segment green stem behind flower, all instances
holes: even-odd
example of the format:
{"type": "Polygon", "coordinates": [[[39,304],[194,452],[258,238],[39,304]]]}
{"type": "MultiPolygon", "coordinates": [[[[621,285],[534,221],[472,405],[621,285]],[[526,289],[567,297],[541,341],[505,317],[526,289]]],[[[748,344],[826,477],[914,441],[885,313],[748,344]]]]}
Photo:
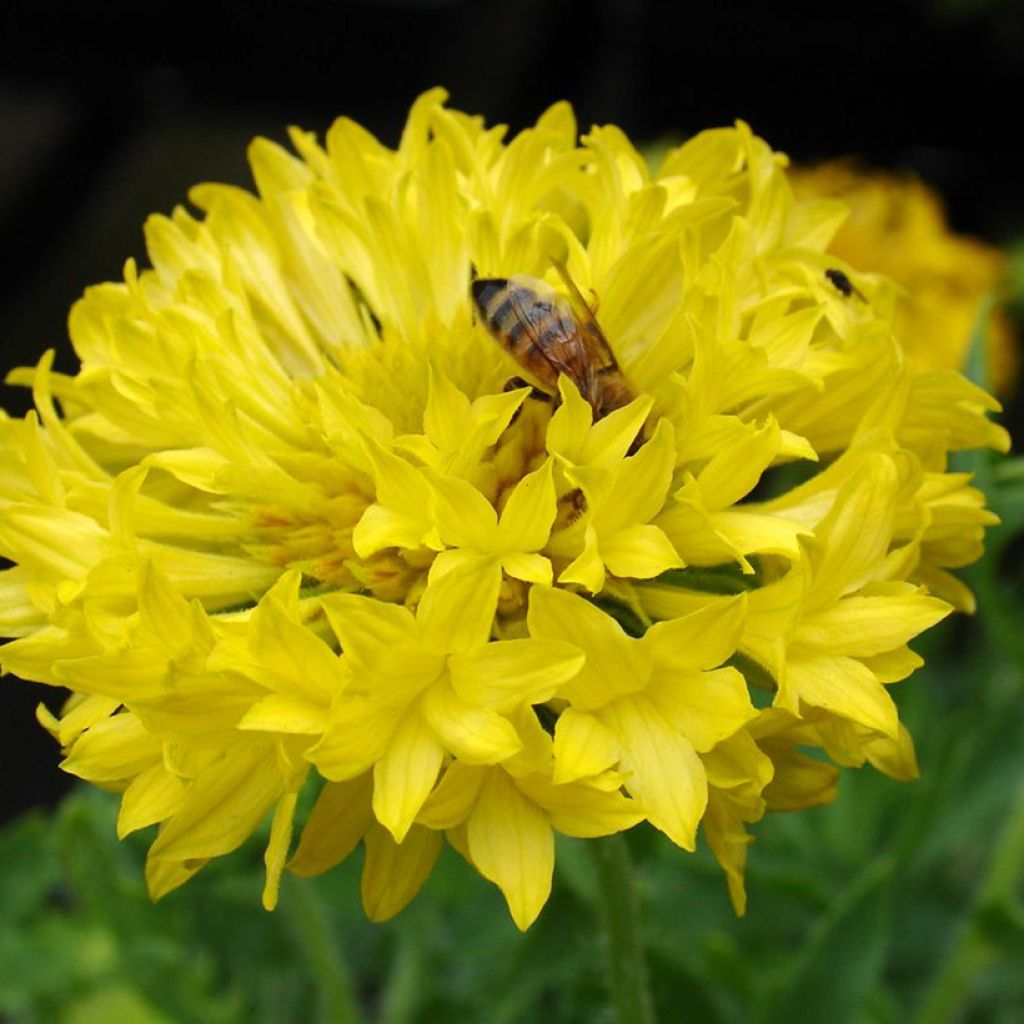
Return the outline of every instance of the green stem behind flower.
{"type": "Polygon", "coordinates": [[[598,884],[598,910],[606,935],[608,962],[608,986],[621,1024],[655,1024],[656,1019],[650,992],[646,963],[639,933],[636,893],[626,838],[621,833],[587,843],[596,869],[598,884]]]}
{"type": "Polygon", "coordinates": [[[286,898],[281,901],[281,908],[286,914],[298,946],[302,949],[309,973],[317,987],[323,1020],[338,1024],[363,1024],[365,1019],[358,1006],[351,975],[333,928],[315,889],[313,880],[287,875],[284,880],[287,888],[286,898]]]}
{"type": "Polygon", "coordinates": [[[1021,927],[1018,891],[1024,870],[1024,779],[1021,779],[1016,796],[984,877],[978,887],[970,917],[930,987],[928,994],[916,1018],[916,1024],[940,1024],[965,1018],[966,1004],[977,976],[1000,957],[1003,945],[999,940],[999,925],[1003,921],[1015,930],[1021,927]]]}

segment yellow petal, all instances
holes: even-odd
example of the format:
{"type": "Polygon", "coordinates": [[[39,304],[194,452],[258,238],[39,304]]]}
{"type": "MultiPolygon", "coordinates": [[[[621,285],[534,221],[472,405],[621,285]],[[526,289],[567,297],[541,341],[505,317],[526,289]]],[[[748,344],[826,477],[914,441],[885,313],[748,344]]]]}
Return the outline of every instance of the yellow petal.
{"type": "Polygon", "coordinates": [[[722,741],[733,735],[758,715],[751,702],[744,677],[733,668],[723,668],[714,671],[682,673],[663,673],[656,670],[647,694],[663,716],[664,720],[686,737],[698,752],[706,753],[722,741]]]}
{"type": "Polygon", "coordinates": [[[217,856],[237,848],[250,834],[281,794],[284,783],[271,747],[260,744],[239,746],[223,758],[214,762],[189,784],[180,810],[163,825],[149,853],[152,859],[182,863],[217,856]]]}
{"type": "Polygon", "coordinates": [[[656,623],[647,631],[641,641],[653,662],[658,668],[670,671],[682,671],[713,668],[722,664],[736,651],[742,636],[747,614],[747,595],[741,594],[726,598],[708,598],[707,604],[679,617],[656,623]]]}
{"type": "Polygon", "coordinates": [[[75,742],[61,766],[66,772],[91,781],[112,781],[129,778],[151,767],[162,757],[162,741],[149,732],[133,713],[119,713],[96,723],[75,742]]]}
{"type": "Polygon", "coordinates": [[[464,438],[463,430],[470,413],[470,400],[442,374],[431,367],[428,370],[428,398],[424,418],[424,428],[428,437],[437,448],[444,450],[456,449],[464,438]]]}
{"type": "Polygon", "coordinates": [[[376,922],[388,920],[402,910],[417,894],[433,868],[441,849],[441,836],[438,832],[416,825],[411,828],[401,844],[396,843],[387,830],[379,826],[371,827],[365,838],[365,858],[361,880],[361,892],[364,909],[369,919],[376,922]]]}
{"type": "Polygon", "coordinates": [[[707,782],[704,767],[690,742],[667,724],[652,703],[640,696],[634,695],[618,699],[602,712],[602,719],[619,737],[622,749],[621,764],[627,776],[627,788],[643,809],[649,821],[679,846],[692,852],[695,848],[697,827],[707,803],[707,782]]]}
{"type": "Polygon", "coordinates": [[[563,688],[575,706],[583,711],[599,708],[620,694],[643,689],[649,676],[649,662],[640,644],[628,638],[615,620],[585,599],[560,589],[535,588],[531,591],[528,621],[531,636],[570,643],[583,652],[586,660],[578,676],[563,688]]]}
{"type": "Polygon", "coordinates": [[[550,586],[553,578],[553,572],[550,559],[538,553],[506,553],[501,556],[501,566],[504,572],[510,577],[543,586],[550,586]]]}
{"type": "Polygon", "coordinates": [[[424,644],[431,650],[439,653],[468,651],[486,642],[490,634],[501,584],[501,565],[491,558],[483,557],[479,560],[459,567],[437,579],[431,580],[419,604],[417,618],[424,644]]]}
{"type": "Polygon", "coordinates": [[[553,477],[553,462],[549,457],[539,469],[524,476],[514,488],[502,512],[498,532],[498,541],[502,551],[515,552],[535,552],[542,548],[547,541],[557,512],[555,487],[553,477]]]}
{"type": "Polygon", "coordinates": [[[592,411],[588,403],[582,398],[577,387],[564,375],[559,375],[558,384],[561,401],[547,427],[546,444],[548,453],[560,456],[573,464],[581,464],[585,462],[584,448],[587,442],[592,422],[592,411]]]}
{"type": "Polygon", "coordinates": [[[254,703],[237,724],[237,729],[244,730],[313,735],[321,735],[327,727],[328,721],[328,708],[288,694],[273,694],[254,703]]]}
{"type": "Polygon", "coordinates": [[[577,583],[592,593],[598,593],[603,589],[605,581],[605,567],[600,553],[597,534],[592,525],[588,525],[585,534],[584,550],[559,574],[558,581],[565,583],[577,583]]]}
{"type": "Polygon", "coordinates": [[[519,639],[488,643],[467,654],[451,656],[449,666],[455,689],[463,699],[475,704],[507,711],[524,702],[535,704],[549,700],[561,685],[574,677],[584,664],[584,655],[579,649],[563,641],[543,639],[519,639]]]}
{"type": "MultiPolygon", "coordinates": [[[[410,514],[403,510],[375,504],[367,508],[353,531],[352,541],[358,555],[362,558],[368,558],[380,551],[390,547],[414,549],[424,545],[439,548],[443,545],[436,539],[433,524],[421,515],[410,514]]],[[[422,503],[410,503],[409,508],[423,507],[422,503]]]]}
{"type": "Polygon", "coordinates": [[[554,862],[554,843],[552,831],[543,812],[523,795],[504,771],[495,768],[489,774],[468,823],[468,846],[474,864],[483,876],[497,885],[503,893],[516,926],[523,932],[533,923],[550,894],[554,862]]]}
{"type": "Polygon", "coordinates": [[[580,782],[561,785],[553,785],[540,775],[532,775],[517,781],[521,791],[544,808],[554,829],[566,835],[581,838],[593,838],[616,833],[632,827],[645,818],[639,805],[621,792],[621,782],[606,789],[597,785],[580,782]]]}
{"type": "Polygon", "coordinates": [[[874,767],[895,779],[902,781],[910,781],[919,777],[919,771],[912,737],[904,725],[900,722],[898,736],[894,739],[887,736],[873,737],[864,744],[864,749],[868,759],[874,767]]]}
{"type": "Polygon", "coordinates": [[[436,783],[445,752],[433,732],[421,719],[418,708],[413,707],[402,719],[395,730],[387,750],[374,766],[373,810],[376,818],[392,835],[397,843],[402,841],[436,783]]]}
{"type": "Polygon", "coordinates": [[[647,396],[641,396],[621,408],[614,411],[595,423],[588,436],[579,461],[587,465],[612,466],[623,460],[638,436],[652,408],[653,400],[647,396]]]}
{"type": "Polygon", "coordinates": [[[734,505],[753,490],[763,473],[778,453],[781,443],[781,432],[773,419],[761,430],[750,429],[725,451],[720,452],[704,467],[698,478],[698,486],[701,497],[709,508],[724,509],[734,505]]]}
{"type": "Polygon", "coordinates": [[[371,797],[372,778],[369,772],[355,779],[344,782],[327,782],[321,790],[303,829],[298,847],[288,866],[288,870],[299,876],[306,877],[322,873],[344,860],[355,848],[372,824],[371,797]]]}
{"type": "Polygon", "coordinates": [[[516,753],[522,746],[515,729],[510,722],[495,711],[464,700],[448,682],[442,681],[432,686],[424,696],[421,706],[424,719],[448,752],[467,764],[495,764],[516,753]]]}
{"type": "Polygon", "coordinates": [[[901,647],[909,640],[946,617],[953,610],[946,602],[918,593],[902,596],[849,596],[822,610],[801,623],[793,638],[800,643],[834,653],[854,657],[869,657],[901,647]]]}
{"type": "Polygon", "coordinates": [[[888,548],[893,528],[893,513],[896,495],[897,475],[893,461],[882,454],[873,454],[840,490],[832,508],[815,530],[822,553],[815,566],[814,583],[805,595],[805,607],[809,610],[823,607],[838,597],[864,585],[879,565],[888,548]]]}
{"type": "Polygon", "coordinates": [[[496,550],[499,531],[497,514],[492,506],[480,491],[467,481],[451,477],[434,476],[431,482],[437,496],[436,515],[441,538],[446,545],[457,548],[468,548],[483,552],[496,550]]]}
{"type": "Polygon", "coordinates": [[[553,780],[556,784],[570,783],[579,779],[597,775],[616,764],[620,754],[620,744],[617,736],[597,716],[569,707],[559,715],[554,734],[554,751],[555,765],[553,780]]]}
{"type": "Polygon", "coordinates": [[[466,820],[476,800],[487,773],[487,769],[465,765],[458,761],[452,761],[447,765],[440,781],[426,802],[416,821],[432,829],[447,830],[455,828],[466,820]]]}
{"type": "Polygon", "coordinates": [[[864,664],[851,658],[822,654],[791,651],[783,684],[776,699],[780,706],[787,707],[787,701],[794,696],[810,704],[827,710],[894,738],[898,735],[897,709],[887,691],[864,664]]]}
{"type": "Polygon", "coordinates": [[[599,532],[611,532],[632,523],[645,523],[652,519],[662,507],[670,485],[675,464],[674,430],[668,419],[662,419],[650,440],[635,454],[616,465],[615,500],[598,514],[599,532]]]}
{"type": "Polygon", "coordinates": [[[647,524],[632,524],[608,537],[602,537],[599,543],[600,556],[610,572],[619,577],[642,579],[651,578],[671,568],[681,567],[683,563],[671,542],[659,527],[647,524]]]}
{"type": "Polygon", "coordinates": [[[137,830],[162,821],[174,814],[180,806],[186,790],[182,780],[168,772],[162,763],[151,767],[136,776],[122,795],[117,824],[117,837],[122,838],[137,830]]]}
{"type": "Polygon", "coordinates": [[[306,757],[314,764],[325,778],[337,781],[353,779],[362,774],[382,756],[393,736],[396,725],[394,707],[362,698],[353,697],[339,706],[332,715],[319,742],[307,752],[306,757]]]}
{"type": "Polygon", "coordinates": [[[266,870],[266,880],[262,896],[262,904],[267,911],[272,910],[276,907],[279,890],[281,873],[286,861],[291,838],[294,815],[298,797],[298,792],[291,792],[283,795],[278,802],[273,818],[270,835],[264,858],[266,870]]]}
{"type": "Polygon", "coordinates": [[[373,668],[381,652],[406,644],[416,636],[414,617],[405,607],[359,595],[336,593],[323,599],[322,605],[334,632],[341,644],[345,658],[364,668],[373,668]]]}

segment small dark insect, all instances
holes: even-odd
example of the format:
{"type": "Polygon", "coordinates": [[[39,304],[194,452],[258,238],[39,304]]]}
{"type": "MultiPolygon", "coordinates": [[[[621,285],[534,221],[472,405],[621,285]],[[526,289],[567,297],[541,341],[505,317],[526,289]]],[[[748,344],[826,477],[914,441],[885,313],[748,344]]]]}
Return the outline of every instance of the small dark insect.
{"type": "Polygon", "coordinates": [[[825,276],[830,282],[843,296],[848,298],[854,295],[862,301],[867,301],[863,293],[852,283],[847,275],[841,270],[835,268],[825,269],[825,276]]]}

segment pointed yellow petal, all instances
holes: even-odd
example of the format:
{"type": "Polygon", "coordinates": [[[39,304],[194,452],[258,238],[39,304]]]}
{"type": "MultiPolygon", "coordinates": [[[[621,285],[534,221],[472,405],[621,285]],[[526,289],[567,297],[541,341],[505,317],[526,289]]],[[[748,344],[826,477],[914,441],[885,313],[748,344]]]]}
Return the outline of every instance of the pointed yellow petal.
{"type": "MultiPolygon", "coordinates": [[[[421,546],[441,547],[440,541],[434,541],[434,528],[431,522],[419,515],[412,515],[402,510],[375,504],[368,507],[353,530],[352,539],[353,545],[360,558],[368,558],[380,551],[390,547],[415,549],[421,546]]],[[[422,508],[422,504],[410,503],[409,508],[422,508]]]]}
{"type": "Polygon", "coordinates": [[[569,707],[560,714],[556,723],[553,748],[555,761],[553,783],[560,784],[573,782],[579,779],[597,775],[616,764],[620,754],[619,738],[597,716],[569,707]]]}
{"type": "Polygon", "coordinates": [[[122,797],[117,824],[117,837],[122,838],[137,830],[167,819],[177,811],[181,804],[185,791],[185,785],[181,779],[169,773],[162,763],[153,766],[137,775],[129,785],[122,797]]]}
{"type": "Polygon", "coordinates": [[[698,752],[706,753],[722,741],[733,735],[747,723],[757,717],[757,711],[752,705],[744,677],[736,669],[724,668],[713,671],[663,674],[656,671],[647,693],[666,721],[687,738],[698,752]]]}
{"type": "Polygon", "coordinates": [[[614,411],[597,422],[590,432],[580,458],[581,462],[588,465],[611,466],[618,464],[624,458],[638,436],[653,405],[653,400],[648,396],[641,396],[620,409],[614,411]]]}
{"type": "Polygon", "coordinates": [[[704,767],[689,741],[668,725],[652,703],[640,696],[634,695],[617,700],[602,712],[602,718],[619,737],[622,748],[621,766],[627,774],[627,788],[642,807],[651,823],[678,845],[690,851],[695,849],[697,827],[707,803],[707,782],[704,767]]]}
{"type": "Polygon", "coordinates": [[[587,525],[583,552],[570,563],[558,576],[558,581],[564,583],[577,583],[594,595],[603,589],[606,576],[604,563],[599,550],[597,534],[592,525],[587,525]]]}
{"type": "Polygon", "coordinates": [[[560,456],[573,464],[581,464],[585,462],[584,450],[589,434],[592,422],[592,411],[588,403],[582,398],[577,387],[564,375],[559,375],[558,384],[561,402],[547,426],[546,444],[548,453],[560,456]]]}
{"type": "Polygon", "coordinates": [[[531,636],[570,643],[585,653],[586,661],[578,676],[563,687],[573,705],[582,710],[591,710],[600,707],[620,694],[643,689],[649,676],[649,662],[640,644],[629,639],[615,620],[585,599],[560,589],[535,588],[531,591],[528,621],[531,636]]]}
{"type": "Polygon", "coordinates": [[[442,830],[451,830],[466,820],[476,800],[487,773],[487,769],[465,765],[458,761],[451,761],[447,766],[440,781],[426,802],[417,818],[417,822],[433,829],[442,830]]]}
{"type": "Polygon", "coordinates": [[[868,759],[875,768],[900,781],[910,781],[919,777],[919,771],[912,737],[904,725],[900,722],[898,735],[896,739],[885,736],[873,738],[865,743],[864,749],[868,759]]]}
{"type": "Polygon", "coordinates": [[[344,860],[355,848],[372,824],[371,797],[372,775],[368,772],[354,780],[343,782],[327,782],[321,790],[303,829],[298,847],[288,866],[288,870],[299,876],[306,877],[322,873],[344,860]]]}
{"type": "Polygon", "coordinates": [[[726,661],[737,650],[746,620],[747,608],[747,595],[742,594],[727,598],[709,598],[706,606],[670,620],[656,623],[647,631],[641,641],[654,664],[661,669],[673,671],[714,668],[726,661]]]}
{"type": "Polygon", "coordinates": [[[459,567],[437,579],[431,580],[419,604],[417,618],[424,644],[431,650],[440,653],[468,651],[486,642],[490,634],[501,584],[501,565],[489,557],[483,556],[478,560],[459,567]]]}
{"type": "Polygon", "coordinates": [[[273,694],[254,703],[237,724],[236,728],[243,730],[313,735],[321,735],[328,726],[328,708],[288,694],[273,694]]]}
{"type": "Polygon", "coordinates": [[[553,477],[553,462],[549,457],[539,469],[523,477],[513,490],[502,512],[498,532],[498,542],[502,551],[515,552],[535,552],[542,548],[547,541],[557,512],[555,487],[553,477]]]}
{"type": "Polygon", "coordinates": [[[704,467],[698,478],[698,486],[701,497],[709,508],[724,509],[735,504],[747,495],[757,484],[762,474],[775,457],[781,447],[781,433],[776,423],[772,419],[767,426],[759,430],[751,429],[726,450],[719,453],[704,467]]]}
{"type": "Polygon", "coordinates": [[[417,635],[413,614],[402,606],[359,595],[336,593],[323,599],[322,605],[334,632],[341,644],[345,659],[365,668],[373,668],[382,652],[408,643],[417,635]]]}
{"type": "Polygon", "coordinates": [[[598,514],[599,530],[610,532],[633,523],[645,523],[655,516],[664,503],[672,478],[675,462],[674,430],[668,419],[661,419],[653,436],[637,453],[616,465],[615,500],[598,514]]]}
{"type": "Polygon", "coordinates": [[[283,795],[278,802],[273,818],[270,836],[264,857],[266,872],[266,879],[262,897],[263,908],[269,911],[275,909],[278,897],[281,874],[285,864],[291,839],[294,815],[298,797],[298,792],[291,792],[283,795]]]}
{"type": "Polygon", "coordinates": [[[895,738],[898,734],[897,708],[885,688],[863,664],[851,658],[791,651],[783,684],[778,695],[778,703],[783,707],[788,694],[895,738]]]}
{"type": "Polygon", "coordinates": [[[337,781],[353,779],[366,771],[383,755],[392,739],[396,726],[394,708],[365,698],[353,698],[343,703],[335,710],[326,726],[322,739],[305,754],[325,778],[337,781]]]}
{"type": "Polygon", "coordinates": [[[96,723],[75,742],[61,766],[66,771],[81,778],[99,782],[125,779],[149,768],[161,759],[162,745],[160,738],[150,733],[133,713],[119,713],[96,723]]]}
{"type": "Polygon", "coordinates": [[[431,442],[440,450],[456,449],[463,439],[463,431],[470,412],[470,400],[442,374],[431,367],[429,369],[427,406],[424,415],[424,429],[431,442]]]}
{"type": "Polygon", "coordinates": [[[436,783],[444,755],[444,750],[431,729],[422,721],[418,708],[414,707],[403,718],[395,729],[391,742],[385,754],[374,766],[373,810],[376,818],[392,835],[397,843],[402,841],[436,783]]]}
{"type": "Polygon", "coordinates": [[[647,524],[633,524],[599,541],[600,556],[611,573],[618,577],[642,579],[651,578],[671,568],[681,567],[683,562],[669,539],[659,527],[647,524]]]}
{"type": "Polygon", "coordinates": [[[468,845],[473,862],[484,877],[498,885],[504,895],[515,924],[524,932],[536,918],[550,894],[554,862],[554,844],[552,831],[542,811],[522,794],[504,771],[495,768],[489,774],[468,823],[468,845]]]}
{"type": "Polygon", "coordinates": [[[580,838],[592,838],[612,834],[632,827],[645,818],[639,805],[621,792],[621,782],[608,788],[581,782],[555,786],[539,775],[533,775],[518,781],[521,791],[545,809],[554,830],[567,835],[580,838]]]}
{"type": "Polygon", "coordinates": [[[464,700],[448,682],[442,681],[432,686],[424,696],[421,706],[424,719],[446,750],[467,764],[495,764],[515,754],[523,745],[510,722],[495,711],[464,700]]]}
{"type": "Polygon", "coordinates": [[[834,653],[856,657],[869,657],[901,647],[909,640],[946,617],[954,609],[943,601],[918,592],[902,596],[850,596],[819,612],[800,624],[794,638],[797,642],[834,653]]]}
{"type": "Polygon", "coordinates": [[[250,834],[281,794],[283,781],[272,747],[262,743],[258,745],[245,745],[213,763],[189,784],[181,808],[175,816],[164,823],[150,851],[150,858],[181,863],[220,855],[237,848],[250,834]]]}
{"type": "Polygon", "coordinates": [[[437,521],[441,538],[445,544],[457,548],[468,548],[483,552],[489,552],[496,549],[499,531],[497,514],[492,506],[480,491],[467,481],[451,477],[435,476],[431,482],[437,497],[437,521]]]}
{"type": "Polygon", "coordinates": [[[459,695],[470,703],[507,711],[524,702],[535,704],[549,700],[561,685],[574,677],[584,664],[584,655],[579,649],[564,641],[541,639],[520,639],[491,642],[467,654],[452,656],[449,661],[453,684],[459,695]]]}
{"type": "Polygon", "coordinates": [[[367,917],[372,921],[381,922],[389,919],[401,911],[417,894],[433,868],[441,849],[441,833],[419,826],[412,826],[401,845],[396,843],[387,830],[379,826],[373,826],[365,837],[365,858],[361,880],[361,895],[367,917]]]}
{"type": "Polygon", "coordinates": [[[547,557],[533,553],[508,553],[501,556],[501,566],[504,572],[510,577],[543,586],[551,586],[553,578],[553,572],[551,562],[547,557]]]}
{"type": "Polygon", "coordinates": [[[838,597],[862,586],[878,568],[888,548],[893,529],[897,481],[896,469],[892,459],[880,454],[872,454],[839,491],[832,508],[815,530],[822,553],[815,566],[814,582],[803,600],[808,611],[825,606],[838,597]]]}

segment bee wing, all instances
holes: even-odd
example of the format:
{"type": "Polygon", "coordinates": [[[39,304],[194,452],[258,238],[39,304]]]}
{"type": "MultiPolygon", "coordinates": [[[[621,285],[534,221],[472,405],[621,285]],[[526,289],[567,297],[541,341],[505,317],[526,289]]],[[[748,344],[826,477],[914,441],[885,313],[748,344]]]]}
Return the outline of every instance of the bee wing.
{"type": "Polygon", "coordinates": [[[615,356],[596,319],[592,310],[569,273],[565,263],[551,256],[551,262],[568,290],[574,314],[581,326],[589,348],[591,361],[597,371],[610,367],[618,370],[619,366],[615,356]]]}
{"type": "Polygon", "coordinates": [[[593,366],[588,351],[584,333],[579,330],[571,308],[564,300],[556,300],[553,309],[545,303],[539,310],[538,303],[526,304],[521,297],[531,292],[511,287],[508,296],[512,312],[532,348],[554,371],[556,381],[558,374],[563,374],[573,380],[583,396],[589,400],[596,392],[593,366]]]}

